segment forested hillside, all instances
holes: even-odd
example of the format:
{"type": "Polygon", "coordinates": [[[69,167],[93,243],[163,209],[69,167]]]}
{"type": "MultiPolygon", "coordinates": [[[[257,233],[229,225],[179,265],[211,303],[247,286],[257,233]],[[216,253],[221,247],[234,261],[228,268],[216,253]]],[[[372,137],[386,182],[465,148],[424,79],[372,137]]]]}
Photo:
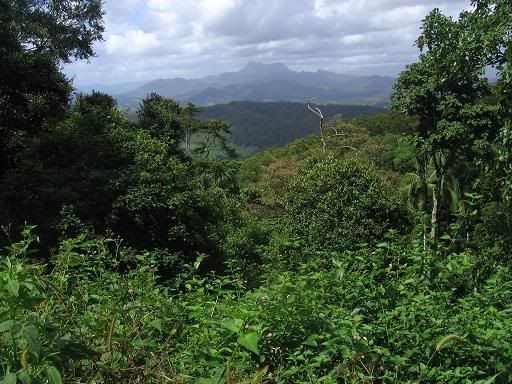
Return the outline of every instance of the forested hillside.
{"type": "MultiPolygon", "coordinates": [[[[319,130],[318,118],[305,108],[305,103],[278,102],[267,103],[247,102],[232,102],[228,104],[220,104],[208,107],[197,116],[202,119],[220,119],[229,123],[231,127],[230,141],[238,146],[262,149],[274,146],[286,145],[295,139],[305,137],[313,133],[317,134],[319,130]]],[[[373,115],[384,112],[384,109],[372,106],[350,105],[335,105],[331,104],[322,106],[322,111],[325,117],[329,118],[335,115],[340,115],[346,120],[365,115],[373,115]]]]}
{"type": "MultiPolygon", "coordinates": [[[[507,0],[474,0],[474,7],[454,19],[434,10],[426,16],[417,43],[421,55],[397,79],[392,97],[392,112],[355,117],[332,106],[273,104],[270,108],[303,109],[304,119],[284,114],[278,120],[311,127],[313,134],[242,160],[217,160],[214,152],[233,158],[229,124],[191,105],[152,92],[139,103],[134,120],[127,119],[111,95],[95,92],[71,98],[71,81],[61,71],[64,62],[90,59],[104,32],[104,12],[101,0],[0,1],[0,52],[3,62],[0,81],[0,384],[119,383],[275,384],[284,383],[512,383],[512,44],[512,4],[507,0]],[[493,66],[498,80],[492,84],[481,74],[493,66]],[[313,112],[318,106],[325,113],[322,132],[313,112]]],[[[249,124],[266,104],[243,104],[251,107],[241,121],[249,124]]]]}

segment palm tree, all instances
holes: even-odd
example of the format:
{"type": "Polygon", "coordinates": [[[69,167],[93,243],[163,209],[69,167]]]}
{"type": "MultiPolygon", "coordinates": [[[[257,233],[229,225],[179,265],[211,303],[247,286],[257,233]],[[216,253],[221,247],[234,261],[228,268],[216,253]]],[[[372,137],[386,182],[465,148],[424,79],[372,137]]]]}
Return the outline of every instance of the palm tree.
{"type": "Polygon", "coordinates": [[[422,213],[422,233],[424,250],[427,246],[427,229],[426,218],[431,207],[431,240],[436,242],[438,220],[437,216],[441,206],[447,207],[450,213],[457,213],[462,207],[463,201],[461,197],[460,185],[456,176],[448,170],[439,173],[439,169],[446,169],[445,165],[446,159],[440,155],[437,161],[440,166],[436,167],[436,163],[434,159],[423,153],[415,160],[416,171],[405,174],[403,180],[403,188],[409,198],[409,202],[413,208],[422,213]]]}
{"type": "Polygon", "coordinates": [[[220,188],[227,191],[231,193],[236,193],[239,191],[238,176],[238,171],[233,165],[220,160],[214,160],[209,162],[208,166],[203,176],[204,183],[206,187],[215,188],[220,188]]]}

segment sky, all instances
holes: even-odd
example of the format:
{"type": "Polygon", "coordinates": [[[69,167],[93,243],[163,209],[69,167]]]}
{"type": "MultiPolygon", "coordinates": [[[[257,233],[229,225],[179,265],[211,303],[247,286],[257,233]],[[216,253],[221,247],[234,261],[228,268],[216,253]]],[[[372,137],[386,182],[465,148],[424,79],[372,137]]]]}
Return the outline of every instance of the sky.
{"type": "Polygon", "coordinates": [[[434,8],[439,8],[445,13],[456,17],[462,9],[469,7],[470,0],[446,0],[105,0],[105,26],[104,41],[95,43],[96,58],[66,65],[64,70],[78,85],[125,83],[177,77],[196,78],[239,70],[250,60],[265,63],[281,62],[294,70],[315,71],[319,69],[340,73],[395,76],[409,63],[416,61],[419,51],[413,44],[420,32],[421,20],[434,8]]]}

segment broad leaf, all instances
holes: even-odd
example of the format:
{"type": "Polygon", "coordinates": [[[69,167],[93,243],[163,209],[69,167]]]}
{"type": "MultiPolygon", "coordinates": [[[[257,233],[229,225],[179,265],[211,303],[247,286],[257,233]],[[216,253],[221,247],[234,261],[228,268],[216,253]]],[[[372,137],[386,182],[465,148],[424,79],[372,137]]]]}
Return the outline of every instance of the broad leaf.
{"type": "Polygon", "coordinates": [[[0,324],[0,333],[8,331],[10,331],[13,325],[14,325],[14,321],[12,320],[8,320],[1,323],[0,324]]]}
{"type": "Polygon", "coordinates": [[[222,320],[221,325],[231,331],[238,334],[244,322],[240,319],[235,319],[229,318],[231,319],[226,319],[222,320]]]}
{"type": "Polygon", "coordinates": [[[19,283],[15,280],[9,279],[6,284],[7,290],[11,296],[18,297],[19,293],[19,289],[20,287],[19,283]]]}
{"type": "Polygon", "coordinates": [[[155,319],[149,323],[152,327],[161,332],[162,332],[162,323],[161,319],[155,319]]]}
{"type": "Polygon", "coordinates": [[[15,373],[8,373],[0,383],[1,384],[16,384],[17,382],[17,377],[15,373]]]}
{"type": "Polygon", "coordinates": [[[39,339],[39,334],[38,330],[36,326],[32,324],[30,324],[23,326],[23,328],[22,333],[31,351],[36,352],[34,353],[39,354],[41,350],[41,345],[39,339]]]}
{"type": "Polygon", "coordinates": [[[47,372],[48,384],[62,384],[63,382],[59,371],[53,366],[51,366],[47,368],[47,372]]]}
{"type": "Polygon", "coordinates": [[[22,371],[17,374],[18,381],[19,381],[23,384],[31,384],[31,379],[29,374],[26,371],[22,371]]]}
{"type": "Polygon", "coordinates": [[[316,347],[318,344],[316,340],[319,336],[315,334],[311,334],[313,335],[308,336],[306,340],[301,344],[314,347],[316,347]]]}
{"type": "Polygon", "coordinates": [[[258,345],[259,337],[257,333],[256,332],[252,332],[241,336],[238,340],[239,344],[255,354],[259,355],[258,345]]]}

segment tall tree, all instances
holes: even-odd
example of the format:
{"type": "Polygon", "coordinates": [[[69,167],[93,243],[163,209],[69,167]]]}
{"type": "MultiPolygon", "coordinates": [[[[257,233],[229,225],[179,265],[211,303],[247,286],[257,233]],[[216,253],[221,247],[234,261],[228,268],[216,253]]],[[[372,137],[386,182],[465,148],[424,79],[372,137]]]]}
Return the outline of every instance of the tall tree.
{"type": "Polygon", "coordinates": [[[0,73],[0,174],[13,165],[14,155],[35,135],[46,130],[46,122],[64,112],[67,106],[72,88],[70,82],[60,70],[60,65],[76,59],[87,59],[93,55],[93,43],[102,38],[103,26],[102,0],[0,0],[0,59],[2,66],[0,73]]]}
{"type": "Polygon", "coordinates": [[[484,70],[482,55],[468,38],[468,30],[462,21],[463,13],[460,20],[456,21],[435,9],[424,20],[422,33],[416,42],[420,50],[419,62],[409,65],[405,71],[401,73],[394,87],[392,98],[392,105],[394,109],[411,116],[418,116],[419,122],[416,133],[419,137],[420,153],[426,153],[432,161],[435,175],[432,191],[431,238],[435,243],[439,236],[440,198],[444,176],[458,157],[465,157],[471,162],[481,141],[486,143],[495,133],[495,125],[496,107],[487,101],[491,93],[491,88],[486,78],[482,77],[484,70]]]}
{"type": "Polygon", "coordinates": [[[203,111],[203,108],[196,105],[190,102],[189,102],[184,109],[185,115],[187,117],[188,123],[185,127],[185,150],[190,153],[192,146],[192,139],[199,129],[201,122],[195,119],[194,120],[194,115],[203,111]]]}
{"type": "Polygon", "coordinates": [[[208,159],[212,151],[213,150],[217,151],[228,157],[236,157],[236,150],[227,142],[230,132],[230,128],[228,124],[221,120],[213,119],[200,122],[197,127],[197,132],[199,139],[193,151],[207,159],[208,159]]]}
{"type": "Polygon", "coordinates": [[[500,161],[503,185],[506,199],[510,201],[512,197],[512,66],[512,3],[508,0],[472,0],[475,11],[464,13],[462,21],[469,32],[467,45],[473,45],[473,51],[479,51],[484,65],[493,67],[496,72],[497,82],[493,89],[495,98],[499,101],[499,142],[500,161]]]}
{"type": "Polygon", "coordinates": [[[178,102],[172,99],[161,96],[155,93],[150,93],[142,102],[137,113],[139,120],[139,125],[150,133],[154,137],[166,143],[171,154],[183,156],[184,154],[182,147],[186,137],[185,119],[186,115],[184,110],[178,102]]]}

